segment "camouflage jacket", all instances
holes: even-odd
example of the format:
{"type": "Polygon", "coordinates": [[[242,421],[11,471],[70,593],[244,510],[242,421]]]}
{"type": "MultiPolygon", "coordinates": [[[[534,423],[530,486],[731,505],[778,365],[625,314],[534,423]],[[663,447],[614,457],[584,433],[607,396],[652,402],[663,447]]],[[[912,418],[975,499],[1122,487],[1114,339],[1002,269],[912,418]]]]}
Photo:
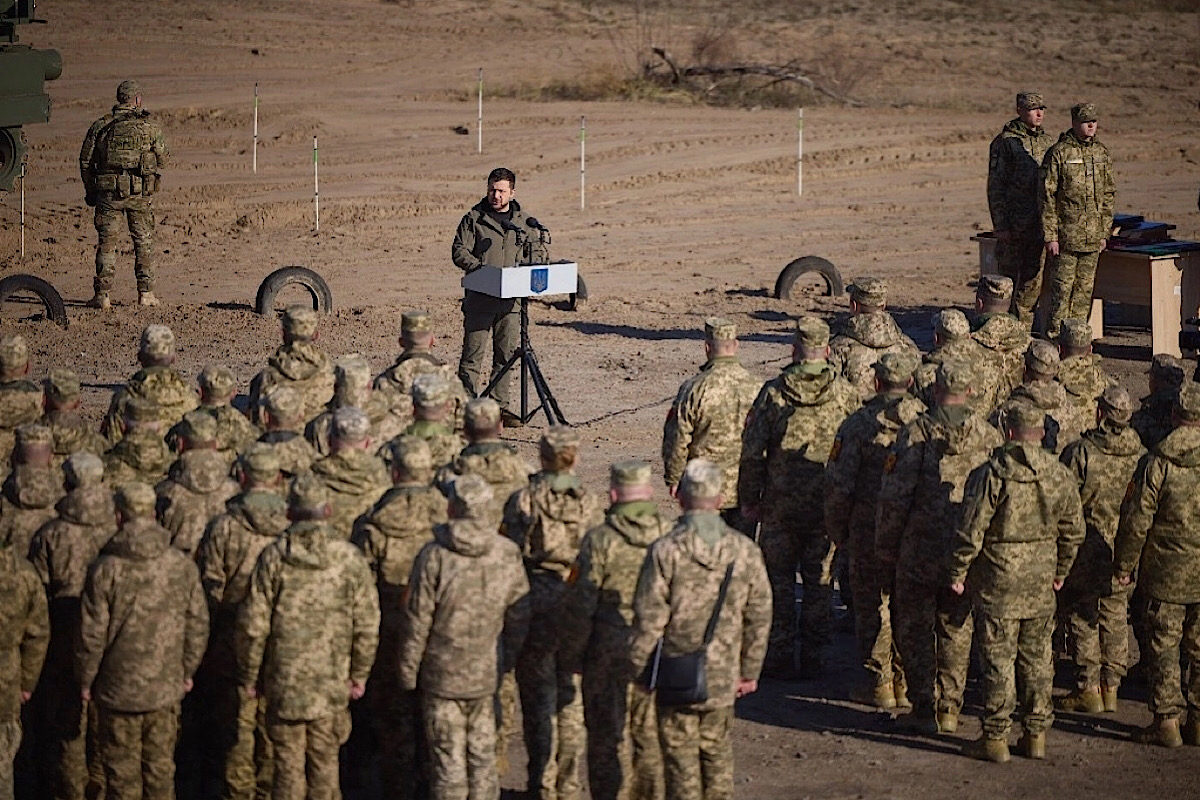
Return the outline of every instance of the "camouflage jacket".
{"type": "Polygon", "coordinates": [[[724,356],[709,360],[697,375],[690,378],[681,385],[664,424],[662,447],[665,480],[669,487],[678,484],[688,460],[704,457],[722,468],[724,476],[724,508],[738,507],[737,487],[742,435],[747,417],[762,383],[745,369],[735,356],[724,356]]]}
{"type": "Polygon", "coordinates": [[[1084,433],[1082,438],[1065,449],[1061,459],[1075,477],[1080,491],[1087,536],[1080,547],[1065,588],[1072,594],[1097,597],[1111,594],[1114,569],[1113,547],[1120,521],[1121,501],[1140,461],[1147,453],[1135,431],[1125,426],[1118,427],[1105,419],[1100,426],[1084,433]]]}
{"type": "Polygon", "coordinates": [[[880,393],[847,418],[839,428],[830,455],[825,474],[824,517],[827,536],[839,547],[847,547],[851,557],[874,561],[876,508],[885,463],[901,429],[926,411],[925,404],[908,393],[884,394],[880,393]]]}
{"type": "Polygon", "coordinates": [[[1079,420],[1087,422],[1085,430],[1095,425],[1098,398],[1108,386],[1114,383],[1101,366],[1101,357],[1097,354],[1092,353],[1061,359],[1058,375],[1058,381],[1066,390],[1068,402],[1076,408],[1079,420]]]}
{"type": "Polygon", "coordinates": [[[830,362],[848,382],[858,389],[862,400],[866,400],[875,393],[873,365],[885,354],[908,352],[919,357],[920,353],[915,343],[903,332],[888,311],[878,311],[848,316],[837,327],[837,331],[830,341],[830,362]]]}
{"type": "Polygon", "coordinates": [[[1176,428],[1172,419],[1172,412],[1178,393],[1178,387],[1159,391],[1142,398],[1139,408],[1132,415],[1131,426],[1138,434],[1146,448],[1152,449],[1176,428]]]}
{"type": "Polygon", "coordinates": [[[142,482],[152,486],[167,478],[169,469],[175,458],[162,438],[155,432],[145,429],[136,429],[125,436],[103,456],[105,464],[105,481],[115,489],[129,482],[142,482]]]}
{"type": "Polygon", "coordinates": [[[634,598],[641,569],[650,545],[669,531],[673,523],[661,516],[653,501],[615,503],[607,512],[604,523],[588,531],[582,542],[579,555],[570,575],[561,611],[562,620],[558,644],[558,659],[564,670],[580,673],[591,660],[587,654],[610,647],[612,642],[621,642],[624,650],[628,645],[628,636],[634,620],[634,598]]]}
{"type": "Polygon", "coordinates": [[[970,365],[972,376],[972,392],[967,401],[971,408],[986,418],[1011,391],[1004,367],[997,353],[986,348],[973,338],[964,337],[946,343],[926,355],[923,362],[914,375],[913,393],[929,407],[933,407],[937,368],[946,361],[958,361],[970,365]],[[999,395],[1003,385],[1005,394],[999,395]]]}
{"type": "Polygon", "coordinates": [[[322,522],[293,522],[284,535],[263,549],[252,575],[249,593],[239,611],[237,630],[237,662],[242,686],[260,685],[270,713],[283,720],[299,721],[316,720],[347,709],[349,698],[348,680],[366,685],[375,658],[378,641],[379,605],[370,570],[358,549],[331,536],[322,522]]]}
{"type": "Polygon", "coordinates": [[[252,379],[249,394],[249,406],[251,410],[251,420],[258,425],[263,425],[260,398],[275,386],[285,384],[296,390],[303,399],[302,418],[307,421],[321,413],[333,398],[335,382],[333,367],[327,354],[311,341],[295,341],[280,346],[268,359],[268,366],[252,379]]]}
{"type": "Polygon", "coordinates": [[[25,558],[8,545],[0,545],[0,719],[7,724],[20,718],[21,711],[21,692],[33,692],[38,682],[49,642],[50,628],[45,594],[36,574],[25,558]]]}
{"type": "Polygon", "coordinates": [[[898,436],[882,476],[876,512],[876,552],[885,563],[896,563],[896,572],[911,581],[929,585],[944,585],[952,542],[951,535],[961,515],[967,480],[972,471],[987,461],[992,451],[1003,443],[1003,436],[982,417],[965,406],[934,409],[908,425],[898,436]]]}
{"type": "MultiPolygon", "coordinates": [[[[377,394],[372,394],[360,408],[367,414],[370,424],[369,438],[381,457],[387,450],[392,439],[401,434],[411,422],[411,409],[407,417],[402,417],[392,412],[385,397],[377,394]]],[[[327,456],[333,451],[330,442],[333,423],[333,415],[336,408],[336,399],[331,405],[331,409],[324,412],[309,422],[306,427],[305,438],[321,456],[327,456]]]]}
{"type": "Polygon", "coordinates": [[[169,533],[148,518],[128,521],[106,546],[89,573],[82,598],[81,643],[76,657],[80,685],[91,688],[93,700],[103,708],[130,713],[139,713],[168,708],[179,703],[184,695],[184,681],[192,678],[206,649],[209,630],[208,614],[196,566],[190,559],[169,545],[169,533]]]}
{"type": "Polygon", "coordinates": [[[43,412],[43,393],[40,386],[23,378],[0,384],[0,479],[7,475],[11,468],[11,456],[15,443],[15,429],[23,425],[34,422],[40,418],[43,412]]]}
{"type": "MultiPolygon", "coordinates": [[[[217,423],[217,451],[221,454],[227,465],[232,465],[239,455],[261,436],[262,431],[243,414],[228,404],[214,406],[210,405],[202,405],[198,408],[214,418],[217,423]]],[[[171,451],[178,451],[182,437],[180,431],[181,423],[176,423],[164,437],[171,451]]]]}
{"type": "Polygon", "coordinates": [[[1024,370],[1024,354],[1031,340],[1029,328],[1014,316],[1006,313],[986,313],[977,317],[973,324],[974,329],[973,338],[991,353],[994,360],[993,368],[997,373],[997,384],[992,408],[1002,403],[1023,380],[1024,370]]]}
{"type": "Polygon", "coordinates": [[[450,464],[466,445],[466,440],[460,435],[451,430],[448,426],[441,423],[423,420],[417,420],[412,423],[403,431],[403,435],[411,436],[425,440],[431,451],[433,466],[437,469],[450,464]]]}
{"type": "Polygon", "coordinates": [[[131,398],[138,398],[147,401],[157,407],[161,428],[164,432],[182,419],[185,414],[199,407],[199,398],[196,390],[174,368],[167,366],[149,366],[137,371],[125,385],[114,392],[107,412],[101,424],[101,432],[111,444],[120,441],[123,436],[121,423],[124,418],[126,405],[131,398]]]}
{"type": "Polygon", "coordinates": [[[1115,550],[1115,570],[1118,575],[1137,574],[1139,587],[1152,599],[1172,604],[1192,604],[1200,602],[1200,429],[1192,426],[1180,426],[1165,438],[1140,464],[1125,496],[1115,550]]]}
{"type": "MultiPolygon", "coordinates": [[[[156,171],[166,166],[170,157],[161,127],[151,117],[149,112],[134,105],[120,103],[113,106],[111,112],[96,120],[90,127],[83,141],[79,156],[79,164],[81,179],[87,193],[91,194],[99,190],[96,179],[100,171],[103,158],[96,150],[101,132],[120,117],[132,116],[138,119],[141,127],[146,151],[153,154],[156,171]]],[[[142,174],[140,167],[137,171],[140,178],[142,174]]]]}
{"type": "Polygon", "coordinates": [[[359,449],[349,449],[331,455],[312,464],[312,472],[329,488],[332,514],[327,521],[330,534],[344,541],[349,541],[356,520],[371,509],[392,484],[383,461],[369,452],[359,449]]]}
{"type": "Polygon", "coordinates": [[[72,604],[77,608],[89,567],[103,548],[116,532],[115,509],[112,493],[106,485],[76,488],[59,500],[56,506],[57,516],[44,524],[36,533],[30,553],[30,558],[49,596],[52,607],[61,600],[72,604]]]}
{"type": "Polygon", "coordinates": [[[465,407],[469,398],[455,367],[443,361],[427,350],[407,350],[399,356],[394,364],[375,378],[373,388],[385,398],[392,413],[408,423],[412,421],[413,412],[411,391],[413,382],[419,375],[430,374],[441,375],[449,383],[454,404],[454,430],[459,433],[463,432],[465,407]]]}
{"type": "Polygon", "coordinates": [[[1099,250],[1110,234],[1115,206],[1115,181],[1112,160],[1107,147],[1097,139],[1082,141],[1072,129],[1064,132],[1046,154],[1041,167],[1040,205],[1042,232],[1045,242],[1058,241],[1062,250],[1087,252],[1099,250]]]}
{"type": "Polygon", "coordinates": [[[320,458],[310,444],[297,432],[286,430],[272,430],[265,433],[257,440],[262,443],[271,445],[280,461],[280,469],[285,478],[291,478],[297,475],[310,470],[313,463],[320,458]]]}
{"type": "Polygon", "coordinates": [[[1046,152],[1051,147],[1051,135],[1041,127],[1030,127],[1018,118],[1008,122],[990,145],[987,184],[987,198],[994,231],[1010,231],[1023,235],[1040,235],[1041,225],[1038,205],[1039,171],[1046,152]]]}
{"type": "Polygon", "coordinates": [[[765,655],[772,614],[771,588],[761,552],[755,542],[726,526],[715,513],[685,512],[667,535],[652,544],[642,567],[635,595],[635,620],[630,647],[630,659],[634,674],[640,674],[653,657],[661,639],[663,657],[679,656],[700,650],[728,566],[734,564],[725,601],[720,611],[714,637],[706,651],[707,701],[697,707],[711,709],[733,706],[738,679],[758,680],[765,655]],[[707,543],[701,534],[720,533],[713,546],[707,543]]]}
{"type": "Polygon", "coordinates": [[[218,618],[229,623],[248,594],[252,572],[263,549],[277,539],[289,526],[286,501],[274,491],[255,489],[241,493],[227,502],[225,512],[211,520],[195,554],[206,596],[214,615],[214,627],[218,618]]]}
{"type": "Polygon", "coordinates": [[[1036,443],[1009,442],[994,451],[987,463],[974,470],[967,482],[963,514],[955,530],[949,570],[950,584],[967,583],[975,604],[988,616],[1005,619],[1022,619],[1053,616],[1056,603],[1053,581],[1067,577],[1085,534],[1081,503],[1073,475],[1054,456],[1036,443]]]}
{"type": "Polygon", "coordinates": [[[862,405],[859,392],[836,373],[832,366],[822,363],[795,363],[762,388],[753,405],[744,431],[738,491],[742,508],[760,506],[764,524],[790,519],[801,521],[813,535],[823,535],[824,473],[835,435],[842,422],[862,405]]]}
{"type": "Polygon", "coordinates": [[[35,533],[47,522],[55,517],[55,504],[65,495],[61,471],[24,464],[18,466],[15,471],[9,474],[0,490],[0,541],[9,541],[16,552],[24,556],[28,556],[35,533]]]}
{"type": "Polygon", "coordinates": [[[461,475],[474,474],[483,478],[493,490],[493,500],[492,515],[495,520],[502,520],[505,504],[513,494],[527,485],[531,476],[535,471],[513,446],[497,440],[472,443],[461,449],[445,469],[441,470],[435,480],[435,484],[446,490],[450,482],[461,475]]]}
{"type": "Polygon", "coordinates": [[[400,646],[398,682],[402,690],[418,689],[433,696],[454,699],[488,698],[496,691],[499,675],[511,669],[523,644],[529,620],[529,586],[518,548],[511,541],[496,535],[493,523],[481,520],[455,519],[434,529],[434,541],[423,546],[413,566],[404,612],[405,635],[400,646]]]}
{"type": "Polygon", "coordinates": [[[57,470],[73,453],[86,452],[101,456],[109,449],[109,442],[75,412],[46,413],[37,423],[50,429],[53,437],[53,453],[52,466],[57,470]]]}
{"type": "Polygon", "coordinates": [[[1017,404],[1032,404],[1046,413],[1043,444],[1046,449],[1056,454],[1061,453],[1066,446],[1079,438],[1084,430],[1094,426],[1095,414],[1090,420],[1084,419],[1084,412],[1069,402],[1065,388],[1055,380],[1025,382],[1016,387],[1006,400],[992,413],[991,423],[999,429],[1004,429],[1006,415],[1017,404]]]}
{"type": "Polygon", "coordinates": [[[225,510],[226,501],[238,494],[239,486],[228,474],[228,466],[223,456],[216,450],[186,450],[170,470],[172,477],[156,486],[158,498],[158,517],[161,525],[172,534],[171,544],[189,556],[193,556],[210,521],[225,510]]]}

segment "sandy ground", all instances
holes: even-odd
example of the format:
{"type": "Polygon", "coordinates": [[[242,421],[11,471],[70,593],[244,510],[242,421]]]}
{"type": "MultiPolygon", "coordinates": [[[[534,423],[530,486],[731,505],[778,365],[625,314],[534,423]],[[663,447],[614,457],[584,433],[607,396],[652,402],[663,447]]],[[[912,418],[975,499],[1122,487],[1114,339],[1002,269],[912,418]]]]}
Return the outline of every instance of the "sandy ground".
{"type": "MultiPolygon", "coordinates": [[[[211,4],[187,0],[114,5],[72,0],[41,7],[50,24],[22,30],[24,41],[63,53],[64,76],[49,86],[55,108],[51,123],[29,128],[27,257],[18,259],[17,197],[0,204],[0,265],[51,279],[69,303],[69,330],[26,318],[31,306],[8,303],[0,327],[23,331],[34,349],[37,375],[56,363],[73,366],[85,380],[89,414],[101,415],[110,389],[135,369],[136,335],[148,322],[168,322],[179,336],[179,366],[190,376],[211,360],[226,363],[247,383],[278,341],[278,324],[252,313],[257,284],[273,269],[294,263],[313,267],[329,279],[336,308],[321,331],[330,353],[361,351],[381,371],[395,354],[400,310],[430,308],[446,358],[457,356],[459,276],[448,257],[457,218],[482,194],[485,174],[500,163],[517,171],[519,201],[553,230],[552,256],[579,261],[593,298],[577,313],[543,302],[533,307],[534,343],[563,411],[585,436],[582,473],[598,489],[611,460],[637,456],[657,462],[662,418],[677,386],[703,360],[699,328],[712,312],[731,316],[744,329],[743,360],[765,380],[785,362],[791,317],[803,311],[834,313],[846,302],[810,290],[787,302],[769,296],[779,269],[796,257],[813,254],[831,259],[847,278],[877,274],[891,281],[894,312],[918,342],[930,345],[929,314],[944,306],[968,306],[978,262],[972,234],[990,227],[984,195],[987,143],[1011,114],[1013,93],[1029,86],[1046,92],[1049,130],[1065,130],[1071,103],[1094,100],[1118,170],[1119,208],[1174,223],[1179,238],[1200,238],[1197,187],[1198,15],[1077,2],[1031,11],[937,0],[810,4],[771,13],[761,1],[736,14],[668,3],[651,24],[630,5],[543,0],[505,7],[467,0],[321,3],[304,0],[211,4]],[[680,102],[531,102],[488,95],[482,156],[475,151],[475,70],[484,67],[487,91],[513,97],[554,81],[590,80],[620,72],[641,36],[683,53],[697,29],[726,25],[729,47],[750,60],[797,58],[851,87],[863,106],[817,105],[805,109],[804,195],[796,196],[796,110],[721,110],[680,102]],[[86,125],[109,108],[115,84],[128,76],[141,80],[147,104],[163,122],[174,160],[156,200],[159,309],[135,310],[131,250],[122,253],[113,315],[88,312],[95,236],[79,183],[76,155],[86,125]],[[311,142],[320,140],[321,226],[313,233],[311,142]],[[251,106],[254,82],[261,91],[258,173],[251,173],[251,106]],[[578,127],[587,116],[587,209],[580,210],[578,127]]],[[[1123,741],[1130,728],[1149,719],[1135,687],[1118,716],[1063,719],[1052,735],[1048,761],[987,768],[955,756],[957,745],[979,732],[972,720],[955,737],[901,737],[891,730],[889,717],[846,702],[848,659],[818,684],[770,684],[740,705],[736,738],[739,797],[909,797],[921,794],[1129,795],[1152,786],[1162,794],[1196,791],[1190,752],[1149,751],[1123,741]]],[[[1109,367],[1137,395],[1144,393],[1148,334],[1113,330],[1100,345],[1109,367]]],[[[532,457],[540,426],[510,435],[532,457]]]]}

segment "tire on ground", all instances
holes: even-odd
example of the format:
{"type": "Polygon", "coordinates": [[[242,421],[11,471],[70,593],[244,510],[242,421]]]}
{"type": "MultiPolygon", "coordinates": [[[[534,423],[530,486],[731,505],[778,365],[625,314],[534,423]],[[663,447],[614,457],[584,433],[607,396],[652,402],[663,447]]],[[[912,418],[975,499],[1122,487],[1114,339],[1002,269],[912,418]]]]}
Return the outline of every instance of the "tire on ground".
{"type": "Polygon", "coordinates": [[[68,321],[63,300],[58,291],[46,280],[30,274],[13,274],[0,280],[0,304],[16,293],[27,292],[32,293],[40,300],[46,311],[46,317],[64,329],[68,327],[68,321]]]}
{"type": "Polygon", "coordinates": [[[329,313],[332,309],[332,294],[326,281],[316,271],[300,266],[288,266],[273,271],[263,280],[258,290],[255,305],[255,312],[264,315],[273,314],[276,297],[282,289],[293,284],[299,285],[306,289],[311,298],[314,310],[323,313],[329,313]]]}
{"type": "Polygon", "coordinates": [[[778,299],[790,299],[793,287],[797,279],[802,275],[809,273],[818,273],[826,283],[826,296],[841,296],[845,290],[844,281],[837,268],[827,259],[817,256],[804,256],[793,261],[786,265],[779,275],[775,285],[774,297],[778,299]]]}

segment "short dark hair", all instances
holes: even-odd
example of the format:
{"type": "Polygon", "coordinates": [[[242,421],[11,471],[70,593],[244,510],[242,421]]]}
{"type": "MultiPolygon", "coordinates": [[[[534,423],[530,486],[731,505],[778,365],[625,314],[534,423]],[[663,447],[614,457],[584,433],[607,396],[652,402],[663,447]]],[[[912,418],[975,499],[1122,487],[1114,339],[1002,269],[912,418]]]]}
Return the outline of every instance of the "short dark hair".
{"type": "Polygon", "coordinates": [[[497,167],[490,172],[487,179],[487,184],[490,186],[500,181],[508,181],[510,184],[510,188],[515,188],[517,179],[515,173],[511,170],[505,167],[497,167]]]}

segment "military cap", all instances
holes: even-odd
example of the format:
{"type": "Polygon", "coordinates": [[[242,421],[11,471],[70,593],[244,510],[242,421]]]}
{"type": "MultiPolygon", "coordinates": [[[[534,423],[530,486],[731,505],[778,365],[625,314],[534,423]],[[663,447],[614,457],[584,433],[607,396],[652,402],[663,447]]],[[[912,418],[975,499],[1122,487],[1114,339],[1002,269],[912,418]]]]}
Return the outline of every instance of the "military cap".
{"type": "Polygon", "coordinates": [[[431,408],[446,404],[451,398],[451,388],[447,379],[438,373],[427,373],[418,376],[413,380],[412,395],[414,404],[423,408],[431,408]]]}
{"type": "Polygon", "coordinates": [[[319,319],[318,313],[310,307],[299,305],[293,305],[285,309],[282,319],[282,328],[285,334],[293,338],[307,340],[312,339],[316,332],[319,319]]]}
{"type": "Polygon", "coordinates": [[[1192,382],[1186,382],[1180,388],[1175,401],[1174,410],[1179,419],[1186,422],[1195,422],[1200,421],[1200,384],[1192,382]]]}
{"type": "Polygon", "coordinates": [[[1060,355],[1057,347],[1047,341],[1038,339],[1031,342],[1025,354],[1025,364],[1026,368],[1038,374],[1052,376],[1057,374],[1060,362],[1060,355]]]}
{"type": "Polygon", "coordinates": [[[142,332],[139,345],[139,354],[157,358],[167,357],[174,353],[175,337],[169,326],[158,324],[150,324],[142,332]]]}
{"type": "Polygon", "coordinates": [[[1153,381],[1161,387],[1177,387],[1182,384],[1185,378],[1185,365],[1181,359],[1166,353],[1154,354],[1148,373],[1153,381]]]}
{"type": "Polygon", "coordinates": [[[916,354],[905,352],[886,353],[873,365],[877,379],[883,383],[891,385],[903,385],[909,381],[920,364],[920,359],[916,354]]]}
{"type": "Polygon", "coordinates": [[[428,312],[423,310],[411,310],[403,313],[401,319],[401,335],[406,337],[418,334],[424,334],[432,332],[432,320],[428,312]]]}
{"type": "Polygon", "coordinates": [[[81,384],[79,378],[73,371],[62,368],[53,368],[43,382],[44,392],[52,399],[60,402],[73,400],[79,396],[81,391],[81,384]]]}
{"type": "Polygon", "coordinates": [[[197,382],[203,392],[207,395],[215,397],[225,397],[233,394],[236,388],[236,379],[231,370],[221,365],[207,364],[197,378],[197,382]]]}
{"type": "Polygon", "coordinates": [[[310,472],[303,472],[296,476],[291,483],[287,500],[289,508],[308,511],[320,509],[328,505],[330,501],[329,491],[324,482],[310,472]]]}
{"type": "Polygon", "coordinates": [[[190,445],[208,444],[216,441],[218,437],[218,428],[216,419],[213,415],[201,410],[195,410],[184,415],[179,430],[181,437],[190,445]]]}
{"type": "Polygon", "coordinates": [[[372,379],[371,368],[368,361],[359,353],[352,353],[341,356],[335,363],[335,379],[338,384],[343,384],[358,388],[370,387],[372,379]]]}
{"type": "Polygon", "coordinates": [[[145,483],[135,481],[119,487],[115,493],[115,507],[127,517],[146,517],[155,515],[157,501],[157,497],[153,488],[145,483]]]}
{"type": "Polygon", "coordinates": [[[794,337],[794,344],[801,347],[812,348],[828,346],[830,338],[830,330],[828,324],[817,316],[803,316],[797,319],[794,337]]]}
{"type": "Polygon", "coordinates": [[[15,429],[15,443],[17,447],[40,445],[52,445],[54,441],[53,432],[49,427],[36,424],[25,424],[15,429]]]}
{"type": "Polygon", "coordinates": [[[721,468],[711,461],[699,458],[688,461],[678,487],[679,494],[692,498],[714,498],[721,494],[723,487],[723,476],[721,468]]]}
{"type": "Polygon", "coordinates": [[[241,455],[239,460],[243,472],[253,480],[267,480],[276,476],[281,470],[281,459],[275,447],[267,443],[255,442],[241,455]]]}
{"type": "Polygon", "coordinates": [[[277,420],[284,421],[291,421],[297,419],[303,412],[303,397],[297,390],[285,385],[281,385],[271,388],[263,397],[261,402],[267,413],[277,420]]]}
{"type": "Polygon", "coordinates": [[[489,513],[494,494],[491,486],[479,475],[472,473],[458,477],[450,484],[450,496],[457,506],[460,514],[465,517],[478,518],[484,517],[489,513]]]}
{"type": "Polygon", "coordinates": [[[139,83],[135,80],[123,80],[118,86],[116,92],[116,99],[121,103],[129,102],[142,93],[142,91],[139,83]]]}
{"type": "Polygon", "coordinates": [[[1045,421],[1045,411],[1032,403],[1024,402],[1018,402],[1010,408],[1006,414],[1004,422],[1006,427],[1016,430],[1036,430],[1044,427],[1045,421]]]}
{"type": "Polygon", "coordinates": [[[847,288],[851,299],[861,305],[872,306],[883,306],[887,301],[888,287],[885,279],[873,277],[864,277],[857,280],[847,288]]]}
{"type": "Polygon", "coordinates": [[[501,409],[497,401],[491,398],[484,397],[471,399],[465,406],[464,417],[464,424],[474,429],[486,429],[494,427],[501,421],[501,409]]]}
{"type": "Polygon", "coordinates": [[[135,397],[129,397],[126,401],[123,415],[125,420],[134,423],[144,423],[155,422],[159,420],[159,409],[156,404],[146,399],[135,397]]]}
{"type": "Polygon", "coordinates": [[[938,365],[935,379],[937,384],[944,392],[955,395],[963,395],[972,387],[974,376],[971,366],[967,361],[960,359],[949,359],[938,365]]]}
{"type": "Polygon", "coordinates": [[[102,482],[105,472],[105,466],[103,461],[99,456],[92,453],[82,451],[71,454],[62,466],[68,485],[74,488],[96,485],[102,482]]]}
{"type": "Polygon", "coordinates": [[[980,278],[977,285],[977,295],[982,298],[994,300],[1011,300],[1013,292],[1013,283],[1011,278],[996,274],[984,274],[980,278]]]}
{"type": "Polygon", "coordinates": [[[550,452],[559,453],[572,450],[577,450],[581,442],[580,436],[573,428],[563,425],[556,425],[549,428],[542,436],[539,443],[540,448],[550,452]]]}
{"type": "Polygon", "coordinates": [[[610,468],[610,484],[615,487],[620,486],[642,486],[650,484],[652,480],[651,466],[646,462],[634,460],[628,460],[613,463],[610,468]]]}
{"type": "Polygon", "coordinates": [[[29,353],[27,344],[24,338],[18,334],[6,334],[0,338],[0,368],[9,371],[22,368],[29,363],[29,353]]]}
{"type": "Polygon", "coordinates": [[[1071,107],[1071,115],[1072,123],[1093,122],[1098,120],[1097,112],[1095,104],[1091,103],[1080,103],[1071,107]]]}
{"type": "Polygon", "coordinates": [[[1133,403],[1128,391],[1119,385],[1111,385],[1104,390],[1099,399],[1099,406],[1104,412],[1106,417],[1115,423],[1122,425],[1128,424],[1131,419],[1133,411],[1133,403]]]}
{"type": "Polygon", "coordinates": [[[706,339],[715,341],[722,340],[733,340],[737,338],[737,329],[736,324],[727,318],[719,317],[710,317],[705,320],[705,326],[704,331],[706,339]]]}
{"type": "Polygon", "coordinates": [[[965,314],[957,309],[947,308],[934,315],[933,322],[935,329],[945,340],[953,340],[963,338],[970,335],[970,324],[965,314]]]}
{"type": "Polygon", "coordinates": [[[1058,340],[1059,344],[1064,347],[1080,349],[1090,346],[1092,342],[1092,332],[1091,327],[1086,320],[1075,318],[1062,321],[1058,340]]]}
{"type": "Polygon", "coordinates": [[[1040,92],[1028,91],[1022,91],[1016,94],[1016,102],[1017,108],[1024,110],[1029,110],[1042,109],[1046,108],[1043,96],[1040,92]]]}
{"type": "Polygon", "coordinates": [[[332,435],[339,441],[347,443],[358,443],[364,441],[370,433],[370,421],[366,413],[356,406],[344,406],[337,409],[333,414],[332,435]]]}
{"type": "Polygon", "coordinates": [[[427,442],[423,439],[413,436],[400,436],[390,444],[393,466],[398,466],[406,474],[414,477],[428,474],[433,468],[432,452],[427,442]]]}

